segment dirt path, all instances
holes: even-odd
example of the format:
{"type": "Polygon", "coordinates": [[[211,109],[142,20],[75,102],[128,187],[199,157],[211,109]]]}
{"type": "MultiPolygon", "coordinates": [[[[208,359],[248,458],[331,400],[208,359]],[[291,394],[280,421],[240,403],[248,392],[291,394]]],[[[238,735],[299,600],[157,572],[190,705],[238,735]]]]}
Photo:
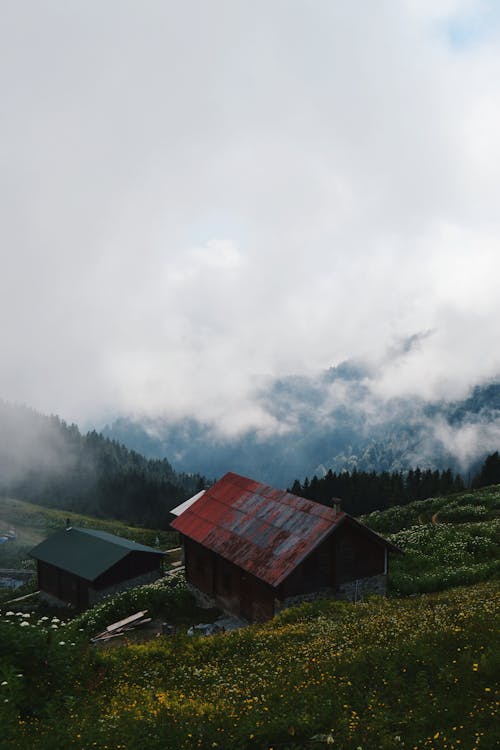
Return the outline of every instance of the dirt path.
{"type": "MultiPolygon", "coordinates": [[[[431,518],[431,523],[436,524],[440,523],[439,519],[438,518],[439,514],[439,510],[438,512],[434,513],[431,518]]],[[[424,525],[429,522],[425,519],[425,518],[424,514],[419,514],[418,516],[418,520],[419,524],[424,525]]]]}

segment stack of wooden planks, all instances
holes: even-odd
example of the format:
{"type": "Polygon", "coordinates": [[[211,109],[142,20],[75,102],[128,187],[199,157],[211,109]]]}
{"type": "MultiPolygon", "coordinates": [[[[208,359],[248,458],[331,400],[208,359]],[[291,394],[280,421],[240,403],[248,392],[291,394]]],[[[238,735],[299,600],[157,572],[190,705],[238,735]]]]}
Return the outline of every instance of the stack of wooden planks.
{"type": "Polygon", "coordinates": [[[107,626],[105,630],[94,636],[91,640],[92,643],[107,641],[111,639],[125,635],[128,632],[136,628],[151,622],[151,618],[146,616],[148,611],[144,610],[107,626]]]}

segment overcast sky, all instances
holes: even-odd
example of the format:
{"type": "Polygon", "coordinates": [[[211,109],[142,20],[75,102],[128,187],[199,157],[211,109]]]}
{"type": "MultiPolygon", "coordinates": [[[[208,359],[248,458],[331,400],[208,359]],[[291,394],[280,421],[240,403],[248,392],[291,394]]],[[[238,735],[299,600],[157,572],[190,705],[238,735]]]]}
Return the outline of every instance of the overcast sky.
{"type": "Polygon", "coordinates": [[[494,0],[175,0],[0,0],[0,347],[0,397],[86,424],[129,413],[195,414],[249,425],[262,419],[252,397],[255,388],[274,375],[312,373],[354,357],[379,363],[379,377],[370,385],[381,395],[461,396],[471,384],[500,375],[500,5],[494,0]],[[405,357],[387,357],[402,340],[423,333],[405,357]]]}

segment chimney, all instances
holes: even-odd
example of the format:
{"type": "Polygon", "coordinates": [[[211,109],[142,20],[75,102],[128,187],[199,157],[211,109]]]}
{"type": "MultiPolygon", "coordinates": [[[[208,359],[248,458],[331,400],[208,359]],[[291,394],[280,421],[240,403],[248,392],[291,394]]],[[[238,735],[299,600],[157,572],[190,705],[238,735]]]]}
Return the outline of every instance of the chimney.
{"type": "Polygon", "coordinates": [[[333,497],[331,501],[333,510],[334,510],[335,514],[339,514],[341,511],[341,499],[336,497],[333,497]]]}

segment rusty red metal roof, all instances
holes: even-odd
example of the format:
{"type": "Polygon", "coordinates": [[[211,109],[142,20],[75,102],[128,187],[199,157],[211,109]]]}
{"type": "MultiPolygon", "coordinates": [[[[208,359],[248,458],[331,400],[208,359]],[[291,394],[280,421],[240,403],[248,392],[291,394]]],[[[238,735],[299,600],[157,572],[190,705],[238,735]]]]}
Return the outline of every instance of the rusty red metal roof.
{"type": "Polygon", "coordinates": [[[276,587],[331,533],[346,516],[343,512],[337,513],[331,508],[230,472],[217,482],[175,520],[170,524],[174,529],[269,584],[276,587]]]}

